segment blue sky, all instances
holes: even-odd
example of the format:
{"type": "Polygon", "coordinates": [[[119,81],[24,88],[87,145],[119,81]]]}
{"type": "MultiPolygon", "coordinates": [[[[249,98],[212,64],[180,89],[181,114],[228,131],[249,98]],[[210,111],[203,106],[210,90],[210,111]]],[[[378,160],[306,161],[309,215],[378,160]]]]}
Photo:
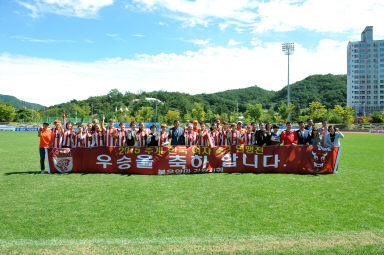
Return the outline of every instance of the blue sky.
{"type": "Polygon", "coordinates": [[[203,92],[207,93],[256,85],[271,90],[278,90],[287,84],[286,57],[281,52],[281,42],[295,42],[296,50],[291,58],[292,82],[302,79],[312,74],[346,73],[346,46],[349,40],[359,41],[361,31],[368,25],[374,25],[374,39],[384,39],[384,26],[380,17],[384,10],[384,2],[377,0],[363,1],[351,0],[277,0],[265,1],[243,0],[45,0],[0,0],[0,94],[9,94],[28,101],[51,105],[74,99],[84,99],[90,96],[107,94],[110,89],[116,88],[123,92],[162,90],[186,92],[193,94],[203,92]],[[53,86],[60,91],[47,89],[53,86]]]}

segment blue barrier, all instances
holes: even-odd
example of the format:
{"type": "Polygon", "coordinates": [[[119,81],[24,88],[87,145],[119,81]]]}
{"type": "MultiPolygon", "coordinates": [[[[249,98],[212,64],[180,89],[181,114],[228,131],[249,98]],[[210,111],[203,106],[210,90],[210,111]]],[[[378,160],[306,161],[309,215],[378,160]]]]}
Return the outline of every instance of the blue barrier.
{"type": "Polygon", "coordinates": [[[38,128],[16,128],[15,131],[38,131],[38,128]]]}

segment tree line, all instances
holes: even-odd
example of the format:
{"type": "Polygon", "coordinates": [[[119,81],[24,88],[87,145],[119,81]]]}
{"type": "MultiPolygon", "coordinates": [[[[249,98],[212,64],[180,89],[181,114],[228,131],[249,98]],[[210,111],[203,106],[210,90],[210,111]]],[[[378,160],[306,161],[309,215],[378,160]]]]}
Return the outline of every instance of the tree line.
{"type": "MultiPolygon", "coordinates": [[[[291,104],[288,108],[286,103],[287,87],[276,92],[263,89],[256,86],[246,88],[229,90],[216,93],[191,95],[184,93],[160,91],[132,93],[128,92],[123,93],[113,88],[107,95],[94,97],[79,101],[75,100],[36,111],[28,109],[12,109],[11,105],[2,105],[0,111],[0,121],[18,121],[31,122],[35,120],[39,121],[48,118],[61,117],[64,110],[69,118],[75,118],[81,122],[89,118],[100,118],[104,116],[108,118],[114,118],[118,121],[128,122],[132,120],[156,122],[171,122],[175,119],[186,120],[195,120],[210,122],[217,118],[231,122],[242,120],[248,123],[254,121],[267,121],[275,123],[284,123],[291,115],[291,120],[296,121],[305,120],[309,118],[319,121],[326,119],[333,123],[348,123],[353,122],[353,114],[352,109],[346,106],[346,75],[313,75],[291,85],[291,104]]],[[[381,118],[372,118],[378,122],[381,118]]],[[[375,113],[376,117],[382,114],[375,113]]]]}

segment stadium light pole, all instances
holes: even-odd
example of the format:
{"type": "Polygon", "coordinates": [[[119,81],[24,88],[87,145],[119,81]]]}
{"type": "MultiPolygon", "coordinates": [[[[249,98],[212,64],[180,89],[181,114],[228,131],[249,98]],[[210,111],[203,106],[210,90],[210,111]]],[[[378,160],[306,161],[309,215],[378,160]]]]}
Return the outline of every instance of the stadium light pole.
{"type": "MultiPolygon", "coordinates": [[[[282,46],[282,50],[284,54],[288,56],[288,83],[287,100],[287,106],[289,110],[290,104],[290,84],[289,80],[290,68],[289,56],[294,53],[294,43],[283,43],[282,46]]],[[[291,121],[291,115],[289,111],[288,120],[289,121],[291,121]]]]}

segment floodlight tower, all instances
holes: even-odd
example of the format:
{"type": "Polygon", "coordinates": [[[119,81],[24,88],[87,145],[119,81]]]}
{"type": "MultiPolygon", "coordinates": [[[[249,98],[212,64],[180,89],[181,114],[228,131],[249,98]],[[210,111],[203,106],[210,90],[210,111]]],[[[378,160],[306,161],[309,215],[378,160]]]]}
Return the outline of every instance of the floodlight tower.
{"type": "MultiPolygon", "coordinates": [[[[289,73],[289,66],[290,68],[289,61],[289,56],[294,53],[294,43],[283,43],[282,46],[282,50],[284,54],[288,56],[288,84],[287,101],[287,106],[289,109],[290,105],[290,90],[289,73]]],[[[291,115],[289,112],[288,121],[291,121],[291,115]]]]}

